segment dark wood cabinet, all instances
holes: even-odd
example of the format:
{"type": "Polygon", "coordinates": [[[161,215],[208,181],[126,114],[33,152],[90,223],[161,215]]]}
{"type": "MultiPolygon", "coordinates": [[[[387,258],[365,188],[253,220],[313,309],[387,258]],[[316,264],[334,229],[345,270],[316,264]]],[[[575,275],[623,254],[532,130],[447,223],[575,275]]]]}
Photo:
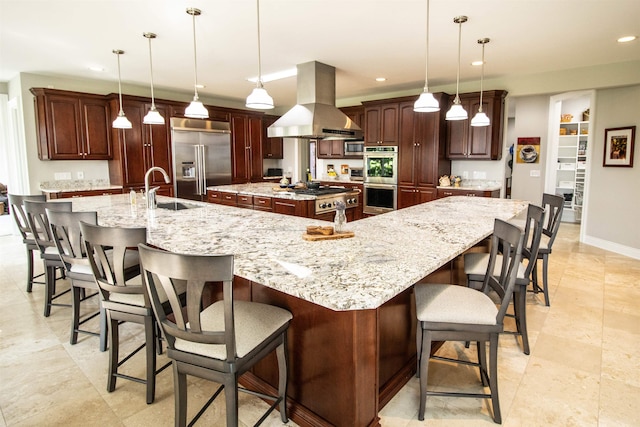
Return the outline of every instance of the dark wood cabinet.
{"type": "Polygon", "coordinates": [[[500,190],[473,190],[469,189],[459,188],[451,187],[453,188],[438,188],[437,193],[437,197],[440,198],[452,196],[458,196],[481,197],[487,197],[500,198],[500,190]]]}
{"type": "Polygon", "coordinates": [[[389,102],[389,100],[381,101],[369,101],[363,102],[364,108],[364,140],[366,145],[398,145],[398,124],[399,114],[397,102],[389,102]]]}
{"type": "Polygon", "coordinates": [[[263,132],[262,117],[249,114],[235,113],[231,113],[232,165],[232,182],[235,184],[261,181],[263,174],[262,160],[263,158],[262,154],[263,132]]]}
{"type": "Polygon", "coordinates": [[[212,190],[207,190],[207,201],[210,203],[214,203],[226,205],[231,206],[237,206],[237,195],[234,193],[212,190]]]}
{"type": "Polygon", "coordinates": [[[279,117],[266,115],[263,118],[263,152],[262,154],[264,159],[283,159],[283,137],[275,137],[271,138],[267,136],[267,128],[273,124],[279,117]]]}
{"type": "Polygon", "coordinates": [[[313,201],[307,201],[284,199],[278,198],[274,198],[272,204],[272,211],[275,213],[303,217],[308,217],[313,211],[312,205],[313,201]]]}
{"type": "MultiPolygon", "coordinates": [[[[413,112],[413,106],[417,97],[398,98],[399,125],[398,182],[397,205],[399,209],[430,201],[436,199],[436,188],[439,176],[450,173],[450,161],[445,158],[446,137],[445,133],[444,112],[425,113],[413,112]]],[[[446,104],[447,95],[443,93],[433,94],[441,105],[446,104]]]]}
{"type": "Polygon", "coordinates": [[[112,158],[110,111],[108,100],[103,96],[83,93],[40,88],[32,88],[31,92],[35,97],[36,124],[38,137],[38,157],[43,160],[103,160],[112,158]]]}
{"type": "MultiPolygon", "coordinates": [[[[165,118],[165,125],[149,125],[143,124],[143,119],[150,107],[148,100],[143,98],[123,96],[123,109],[127,117],[132,124],[132,129],[112,129],[114,152],[113,159],[109,161],[109,170],[110,182],[115,185],[122,185],[127,192],[130,188],[140,188],[144,186],[144,177],[148,169],[152,167],[161,167],[172,177],[172,161],[170,127],[169,121],[171,110],[171,105],[156,102],[157,111],[165,118]]],[[[171,188],[171,184],[166,184],[161,173],[154,172],[150,183],[154,186],[160,186],[164,194],[171,188]]],[[[117,95],[111,101],[114,118],[119,110],[117,95]]]]}
{"type": "Polygon", "coordinates": [[[320,159],[325,159],[344,158],[344,140],[318,140],[316,143],[316,157],[320,159]]]}
{"type": "Polygon", "coordinates": [[[448,142],[447,147],[447,158],[454,160],[462,159],[499,160],[502,156],[502,142],[504,111],[504,104],[507,91],[496,90],[483,92],[483,99],[482,108],[490,120],[490,125],[486,127],[471,127],[471,120],[479,110],[480,92],[461,94],[460,99],[462,105],[469,115],[469,119],[456,121],[447,121],[448,142]]]}
{"type": "Polygon", "coordinates": [[[109,195],[122,194],[123,189],[105,189],[101,190],[97,190],[75,191],[71,191],[52,193],[47,193],[48,198],[53,200],[54,199],[74,198],[104,195],[109,195]]]}

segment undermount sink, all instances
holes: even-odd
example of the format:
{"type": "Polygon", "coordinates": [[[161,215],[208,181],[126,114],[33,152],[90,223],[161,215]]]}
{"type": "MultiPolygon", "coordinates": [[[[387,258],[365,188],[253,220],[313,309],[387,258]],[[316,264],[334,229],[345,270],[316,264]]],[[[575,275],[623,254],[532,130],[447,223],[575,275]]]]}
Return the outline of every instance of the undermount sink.
{"type": "Polygon", "coordinates": [[[199,208],[202,206],[186,204],[179,202],[167,202],[165,203],[158,203],[157,206],[158,208],[172,210],[183,210],[188,209],[199,208]]]}

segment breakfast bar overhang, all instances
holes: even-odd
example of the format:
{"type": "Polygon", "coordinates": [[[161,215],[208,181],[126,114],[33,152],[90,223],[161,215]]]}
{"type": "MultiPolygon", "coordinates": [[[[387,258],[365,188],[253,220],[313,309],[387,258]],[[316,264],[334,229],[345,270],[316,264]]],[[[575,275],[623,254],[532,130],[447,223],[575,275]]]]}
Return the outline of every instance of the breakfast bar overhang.
{"type": "MultiPolygon", "coordinates": [[[[150,244],[169,251],[192,254],[233,254],[235,258],[235,297],[284,307],[294,313],[289,332],[289,416],[300,426],[379,426],[378,412],[406,382],[415,370],[415,326],[412,289],[414,284],[421,281],[448,280],[449,276],[439,277],[438,273],[458,256],[491,234],[495,218],[509,220],[525,210],[527,202],[503,199],[450,197],[350,223],[347,228],[355,233],[355,237],[329,241],[310,242],[302,239],[306,226],[324,224],[320,221],[245,209],[181,200],[192,208],[179,210],[158,209],[148,210],[143,204],[131,205],[127,196],[118,195],[73,199],[73,210],[97,210],[99,225],[147,226],[147,239],[150,244]]],[[[241,382],[252,388],[265,390],[277,384],[276,364],[274,356],[267,359],[241,378],[241,382]]],[[[177,200],[159,197],[159,202],[177,200]]]]}

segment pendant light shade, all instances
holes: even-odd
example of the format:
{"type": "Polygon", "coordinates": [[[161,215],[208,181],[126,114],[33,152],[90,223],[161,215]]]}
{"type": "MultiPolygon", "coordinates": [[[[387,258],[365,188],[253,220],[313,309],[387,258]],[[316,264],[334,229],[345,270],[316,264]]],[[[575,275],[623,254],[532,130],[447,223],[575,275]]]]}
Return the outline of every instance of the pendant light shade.
{"type": "Polygon", "coordinates": [[[461,48],[461,32],[462,24],[468,20],[467,16],[459,16],[454,19],[454,23],[459,24],[458,49],[458,60],[457,73],[456,92],[456,96],[453,104],[450,109],[447,113],[445,119],[448,120],[464,120],[468,118],[468,114],[461,105],[459,95],[460,62],[461,48]]]}
{"type": "Polygon", "coordinates": [[[193,30],[194,61],[194,96],[193,100],[185,110],[185,116],[191,118],[200,118],[202,119],[210,117],[208,111],[199,99],[197,89],[198,84],[197,81],[197,61],[196,40],[195,17],[201,15],[201,10],[196,8],[187,8],[186,12],[192,16],[193,30]]]}
{"type": "Polygon", "coordinates": [[[117,117],[112,124],[113,128],[120,129],[132,129],[132,124],[126,117],[123,110],[122,105],[122,93],[121,84],[120,61],[120,55],[125,53],[123,50],[114,49],[112,52],[117,55],[118,63],[118,74],[119,96],[119,112],[117,117]]]}
{"type": "Polygon", "coordinates": [[[148,39],[149,47],[150,70],[151,96],[152,103],[149,112],[145,116],[142,123],[151,125],[160,124],[164,124],[165,120],[156,109],[155,102],[154,94],[153,77],[153,67],[151,45],[151,40],[157,37],[155,33],[146,32],[142,35],[148,39]]]}
{"type": "Polygon", "coordinates": [[[246,107],[258,109],[270,109],[274,108],[273,99],[267,92],[263,85],[261,71],[261,56],[260,33],[260,9],[259,0],[256,0],[257,8],[257,29],[258,51],[258,78],[256,83],[256,87],[246,99],[246,107]]]}
{"type": "Polygon", "coordinates": [[[414,104],[414,111],[419,112],[435,112],[440,110],[439,104],[432,93],[429,92],[428,87],[428,71],[429,49],[429,0],[427,0],[426,29],[426,52],[425,75],[425,84],[423,92],[414,104]]]}
{"type": "Polygon", "coordinates": [[[490,120],[488,116],[484,113],[482,109],[483,101],[483,80],[484,74],[485,54],[484,56],[485,48],[485,44],[490,42],[490,38],[483,38],[478,40],[478,43],[482,45],[482,64],[480,94],[480,102],[479,106],[478,111],[471,121],[471,126],[478,127],[485,127],[490,125],[490,120]]]}

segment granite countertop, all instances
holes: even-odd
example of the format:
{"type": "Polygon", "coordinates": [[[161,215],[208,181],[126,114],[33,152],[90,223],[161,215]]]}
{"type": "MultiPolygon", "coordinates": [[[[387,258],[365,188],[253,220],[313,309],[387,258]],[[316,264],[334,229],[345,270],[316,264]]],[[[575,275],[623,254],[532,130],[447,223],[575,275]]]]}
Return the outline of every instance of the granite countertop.
{"type": "Polygon", "coordinates": [[[455,187],[454,185],[446,186],[437,186],[437,188],[442,189],[449,189],[481,191],[492,191],[501,190],[502,186],[498,182],[494,181],[486,180],[464,180],[460,182],[460,187],[455,187]]]}
{"type": "MultiPolygon", "coordinates": [[[[207,187],[207,190],[227,192],[231,193],[267,197],[283,198],[293,200],[314,200],[318,197],[316,195],[302,194],[297,194],[289,189],[281,189],[278,184],[270,183],[249,183],[247,184],[237,184],[207,187]]],[[[351,189],[345,189],[345,192],[351,192],[351,189]]],[[[337,182],[336,186],[341,187],[337,182]]]]}
{"type": "MultiPolygon", "coordinates": [[[[130,204],[128,194],[79,198],[72,201],[74,210],[96,210],[100,225],[145,226],[148,230],[148,243],[175,252],[194,254],[218,254],[229,253],[235,255],[234,272],[238,276],[333,310],[375,309],[492,233],[494,218],[510,219],[526,209],[527,202],[508,199],[450,197],[349,223],[347,228],[356,233],[354,238],[313,242],[301,239],[307,225],[328,224],[322,221],[221,205],[190,201],[182,201],[198,208],[175,211],[160,209],[148,211],[139,199],[137,207],[130,204]]],[[[158,196],[159,203],[177,199],[158,196]]]]}
{"type": "Polygon", "coordinates": [[[122,185],[111,185],[109,180],[103,180],[99,179],[97,180],[66,180],[46,181],[40,182],[40,191],[47,193],[71,192],[80,191],[96,191],[103,190],[122,189],[122,185]]]}

